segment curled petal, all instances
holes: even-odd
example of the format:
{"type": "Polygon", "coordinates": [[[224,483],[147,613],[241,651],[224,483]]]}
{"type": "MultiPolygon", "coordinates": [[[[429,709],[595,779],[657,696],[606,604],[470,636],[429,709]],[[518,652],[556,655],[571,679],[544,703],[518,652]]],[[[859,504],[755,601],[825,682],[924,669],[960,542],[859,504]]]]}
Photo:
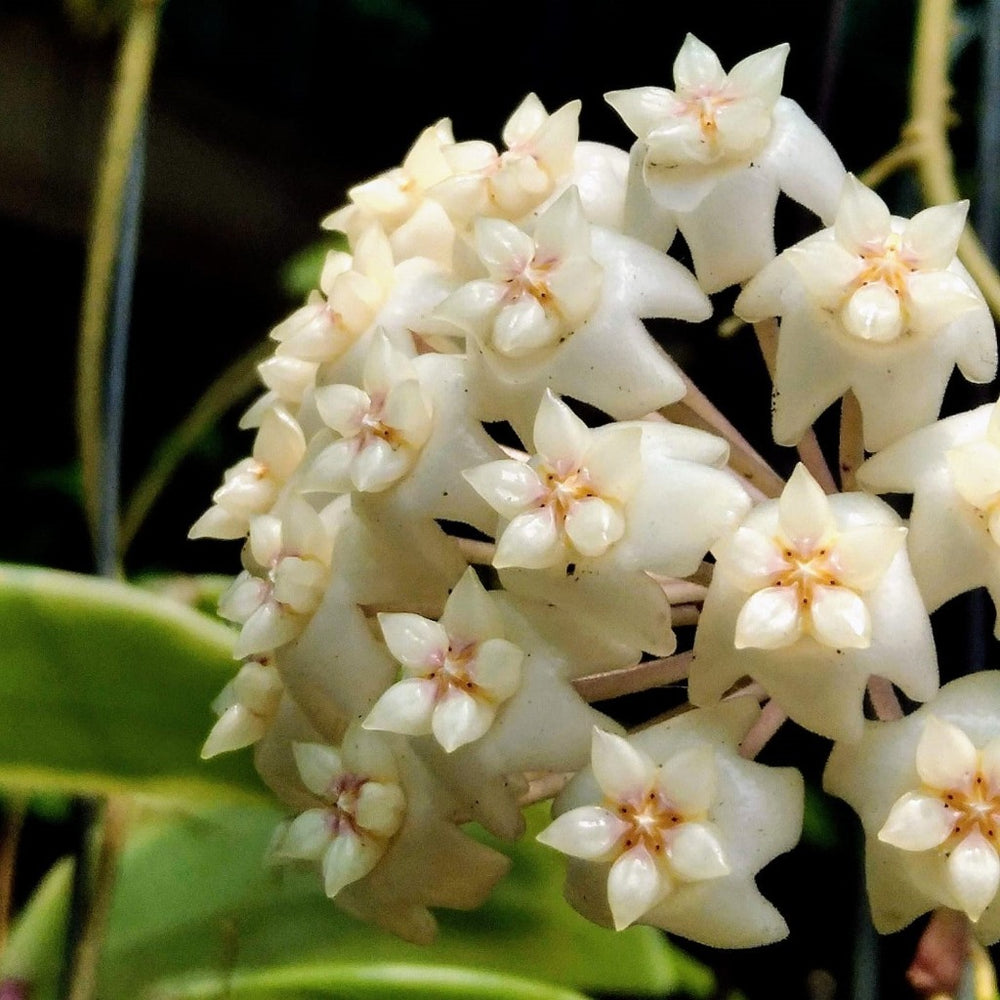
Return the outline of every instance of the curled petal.
{"type": "Polygon", "coordinates": [[[449,638],[445,629],[440,623],[413,613],[383,613],[378,613],[378,620],[386,643],[393,656],[409,670],[421,674],[439,667],[443,664],[449,645],[449,638]]]}
{"type": "Polygon", "coordinates": [[[738,586],[747,591],[755,591],[771,583],[775,575],[788,567],[774,538],[750,527],[741,526],[723,546],[725,554],[724,570],[727,575],[734,577],[738,586]]]}
{"type": "Polygon", "coordinates": [[[494,704],[502,702],[513,696],[520,686],[521,682],[524,653],[519,647],[504,639],[490,639],[481,644],[476,654],[473,674],[475,683],[494,704]]]}
{"type": "Polygon", "coordinates": [[[495,718],[496,710],[493,706],[458,689],[451,686],[435,709],[432,718],[432,729],[434,736],[446,752],[450,753],[462,746],[478,739],[486,733],[495,718]]]}
{"type": "Polygon", "coordinates": [[[481,218],[477,220],[475,229],[476,251],[492,276],[505,280],[519,274],[533,258],[535,251],[535,244],[532,238],[510,222],[500,219],[481,218]]]}
{"type": "Polygon", "coordinates": [[[828,499],[822,489],[803,464],[798,463],[779,499],[779,522],[786,537],[798,547],[804,549],[816,544],[833,529],[834,523],[828,499]]]}
{"type": "Polygon", "coordinates": [[[657,781],[667,798],[686,817],[700,817],[707,813],[715,797],[717,782],[717,772],[714,747],[707,743],[702,743],[674,754],[662,764],[657,781]]]}
{"type": "Polygon", "coordinates": [[[680,103],[672,90],[656,87],[640,87],[631,89],[609,92],[604,95],[606,101],[618,113],[625,123],[641,140],[666,119],[679,113],[680,103]]]}
{"type": "Polygon", "coordinates": [[[881,243],[890,234],[890,216],[889,211],[882,199],[858,180],[853,174],[847,174],[834,226],[836,238],[848,250],[859,253],[874,243],[881,243]]]}
{"type": "Polygon", "coordinates": [[[581,806],[562,814],[536,836],[540,842],[570,856],[587,860],[607,860],[630,828],[629,824],[620,819],[607,809],[597,806],[581,806]]]}
{"type": "Polygon", "coordinates": [[[816,586],[813,591],[813,597],[809,608],[812,633],[818,641],[832,648],[849,648],[866,649],[871,643],[871,618],[867,606],[862,598],[846,587],[816,586]]]}
{"type": "Polygon", "coordinates": [[[986,307],[965,278],[958,274],[948,271],[934,271],[912,273],[907,280],[907,292],[909,300],[909,326],[916,335],[930,337],[972,310],[986,311],[986,307]]]}
{"type": "Polygon", "coordinates": [[[880,841],[907,851],[924,851],[940,846],[950,835],[954,821],[954,815],[941,798],[919,792],[911,792],[904,795],[894,803],[885,822],[877,835],[880,841]]]}
{"type": "Polygon", "coordinates": [[[946,454],[947,463],[955,489],[964,500],[981,510],[991,505],[1000,495],[1000,449],[992,441],[978,441],[949,450],[946,454]]]}
{"type": "Polygon", "coordinates": [[[323,856],[323,874],[325,891],[328,897],[333,898],[346,886],[362,878],[374,869],[383,852],[383,847],[371,838],[359,835],[346,830],[339,833],[332,842],[323,856]]]}
{"type": "Polygon", "coordinates": [[[557,563],[563,551],[563,543],[552,506],[545,506],[519,515],[512,520],[499,539],[493,562],[495,568],[520,567],[530,569],[542,569],[557,563]]]}
{"type": "Polygon", "coordinates": [[[624,535],[626,525],[624,517],[617,507],[598,497],[590,497],[574,503],[566,516],[565,529],[567,535],[575,548],[584,556],[595,557],[602,555],[617,541],[624,535]]]}
{"type": "Polygon", "coordinates": [[[331,842],[330,811],[325,809],[311,809],[297,816],[287,827],[274,852],[277,857],[302,860],[318,860],[331,842]]]}
{"type": "Polygon", "coordinates": [[[502,308],[494,321],[491,339],[492,345],[499,354],[509,358],[524,358],[543,348],[552,346],[558,338],[559,330],[555,320],[548,315],[535,297],[525,294],[516,301],[502,308]]]}
{"type": "Polygon", "coordinates": [[[341,384],[321,387],[315,391],[314,396],[317,409],[325,424],[346,438],[361,432],[363,420],[372,404],[369,395],[361,389],[351,385],[341,384]]]}
{"type": "Polygon", "coordinates": [[[750,648],[773,649],[791,645],[802,635],[802,622],[797,587],[771,587],[759,591],[751,596],[742,607],[736,621],[734,644],[737,649],[750,648]]]}
{"type": "Polygon", "coordinates": [[[510,459],[491,462],[464,471],[463,476],[476,492],[495,510],[504,518],[514,518],[528,507],[534,505],[545,493],[536,471],[525,463],[510,459]]]}
{"type": "Polygon", "coordinates": [[[698,822],[688,822],[680,825],[674,832],[669,842],[668,854],[672,871],[681,879],[689,881],[712,879],[727,875],[731,870],[725,856],[718,832],[712,825],[698,822]]]}
{"type": "Polygon", "coordinates": [[[401,826],[406,807],[405,799],[401,788],[396,784],[368,781],[361,786],[355,808],[355,817],[359,826],[363,829],[383,838],[391,837],[401,826]]]}
{"type": "Polygon", "coordinates": [[[344,769],[341,755],[334,747],[316,743],[294,743],[292,749],[298,771],[305,787],[315,794],[322,797],[327,794],[333,781],[343,773],[344,769]]]}
{"type": "Polygon", "coordinates": [[[726,74],[715,52],[693,34],[687,33],[673,65],[673,77],[675,85],[679,91],[689,91],[720,88],[726,81],[726,74]]]}
{"type": "Polygon", "coordinates": [[[413,736],[429,734],[432,730],[431,721],[437,699],[437,685],[434,681],[417,678],[408,678],[390,686],[377,701],[363,722],[364,729],[393,732],[413,736]]]}
{"type": "Polygon", "coordinates": [[[432,410],[419,382],[415,379],[407,379],[393,386],[387,394],[382,415],[382,422],[385,426],[398,431],[412,448],[420,448],[425,444],[431,432],[433,416],[432,410]]]}
{"type": "Polygon", "coordinates": [[[578,468],[583,461],[590,442],[590,432],[585,423],[563,402],[547,389],[537,412],[533,430],[534,449],[550,466],[567,467],[567,471],[578,468]]]}
{"type": "Polygon", "coordinates": [[[595,727],[592,737],[591,763],[595,779],[602,792],[613,801],[625,801],[643,798],[657,780],[658,769],[647,755],[634,747],[627,739],[604,731],[595,727]]]}
{"type": "Polygon", "coordinates": [[[882,525],[867,525],[845,530],[838,535],[832,550],[831,561],[843,584],[859,591],[867,591],[876,586],[903,545],[906,534],[906,528],[882,525]]]}
{"type": "Polygon", "coordinates": [[[973,922],[978,921],[986,909],[993,901],[1000,886],[1000,859],[995,848],[978,830],[974,830],[952,851],[947,861],[947,876],[951,888],[962,909],[973,922]]]}
{"type": "Polygon", "coordinates": [[[474,568],[470,566],[455,586],[448,599],[440,622],[451,639],[457,638],[461,641],[481,641],[503,637],[503,623],[500,611],[495,600],[480,582],[474,568]]]}
{"type": "Polygon", "coordinates": [[[978,757],[976,749],[969,737],[955,725],[929,715],[917,746],[916,757],[916,769],[922,781],[932,788],[947,790],[962,790],[970,788],[978,765],[978,757]]]}
{"type": "Polygon", "coordinates": [[[609,871],[607,884],[608,900],[616,930],[621,930],[629,926],[644,915],[672,889],[668,875],[659,868],[645,847],[640,845],[633,848],[621,855],[614,863],[609,871]]]}
{"type": "Polygon", "coordinates": [[[915,257],[920,269],[942,270],[948,267],[955,258],[968,213],[969,202],[965,200],[956,203],[933,206],[921,211],[906,223],[902,235],[903,248],[915,257]]]}
{"type": "Polygon", "coordinates": [[[889,285],[882,281],[875,281],[860,288],[849,298],[842,312],[843,325],[853,335],[863,340],[885,343],[896,339],[904,331],[904,321],[899,296],[889,285]]]}
{"type": "Polygon", "coordinates": [[[416,453],[410,448],[404,445],[394,446],[379,437],[368,441],[357,453],[351,465],[351,478],[356,489],[362,492],[380,492],[388,488],[408,473],[416,460],[416,453]]]}

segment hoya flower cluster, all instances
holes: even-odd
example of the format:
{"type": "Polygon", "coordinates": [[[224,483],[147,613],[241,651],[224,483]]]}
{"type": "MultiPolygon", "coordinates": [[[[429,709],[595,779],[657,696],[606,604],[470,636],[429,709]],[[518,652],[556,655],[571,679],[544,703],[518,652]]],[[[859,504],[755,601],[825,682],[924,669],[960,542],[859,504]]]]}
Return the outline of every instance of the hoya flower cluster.
{"type": "Polygon", "coordinates": [[[270,332],[275,351],[259,368],[266,390],[243,419],[257,433],[251,456],[230,470],[191,535],[245,540],[242,569],[219,609],[236,627],[237,674],[219,697],[205,756],[253,744],[260,773],[292,813],[274,840],[274,860],[314,865],[335,904],[416,941],[434,934],[433,907],[475,907],[507,869],[505,858],[466,835],[469,820],[506,839],[522,835],[524,802],[557,793],[553,822],[538,839],[569,857],[568,900],[589,919],[620,929],[643,921],[721,948],[762,945],[788,933],[784,919],[756,887],[756,872],[798,841],[803,811],[802,776],[752,760],[768,725],[785,717],[836,742],[826,784],[856,807],[868,832],[871,899],[878,926],[891,930],[940,905],[964,911],[985,941],[1000,939],[1000,678],[988,672],[940,691],[929,613],[958,592],[983,585],[1000,597],[1000,416],[989,406],[933,424],[954,366],[975,382],[993,379],[997,361],[995,334],[984,300],[955,256],[965,205],[939,206],[902,221],[843,167],[827,140],[781,89],[787,45],[749,56],[726,73],[709,47],[688,35],[674,65],[673,89],[646,87],[606,95],[635,136],[631,151],[578,140],[579,101],[550,112],[530,94],[505,124],[502,146],[455,139],[447,119],[426,128],[399,166],[354,188],[324,224],[347,235],[349,251],[330,251],[309,300],[270,332]],[[695,389],[647,330],[646,321],[703,322],[714,311],[707,294],[741,282],[735,311],[749,322],[779,320],[773,433],[780,444],[797,444],[823,410],[850,390],[860,403],[863,443],[874,455],[858,472],[867,492],[823,489],[816,465],[798,464],[784,487],[746,478],[722,436],[708,432],[695,389]],[[644,677],[686,674],[691,705],[631,736],[583,695],[641,689],[644,677]],[[816,234],[776,255],[773,214],[781,191],[815,213],[816,234]],[[899,722],[866,721],[864,699],[891,684],[924,707],[899,722]],[[875,493],[914,492],[909,524],[875,493]],[[695,274],[665,254],[679,231],[693,256],[695,274]],[[674,624],[697,624],[692,648],[678,654],[674,624]]]}

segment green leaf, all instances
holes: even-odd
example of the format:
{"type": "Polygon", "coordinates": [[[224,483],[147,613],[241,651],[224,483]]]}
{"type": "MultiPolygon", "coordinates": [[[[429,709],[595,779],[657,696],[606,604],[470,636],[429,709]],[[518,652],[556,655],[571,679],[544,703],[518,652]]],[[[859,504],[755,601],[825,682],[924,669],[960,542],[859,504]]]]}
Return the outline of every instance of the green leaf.
{"type": "Polygon", "coordinates": [[[463,968],[409,964],[354,965],[342,964],[331,965],[317,964],[275,969],[260,973],[195,981],[185,984],[162,984],[157,995],[165,1000],[293,1000],[328,998],[332,1000],[353,1000],[358,997],[390,1000],[520,1000],[587,1000],[582,993],[545,983],[514,976],[463,968]]]}
{"type": "Polygon", "coordinates": [[[280,278],[282,287],[287,294],[294,298],[304,298],[318,286],[322,269],[328,252],[335,250],[347,252],[349,248],[346,236],[336,231],[330,231],[327,235],[297,252],[283,265],[280,278]]]}
{"type": "MultiPolygon", "coordinates": [[[[136,832],[123,853],[100,974],[100,998],[164,997],[179,983],[246,983],[249,990],[305,969],[321,970],[323,976],[352,975],[363,965],[375,977],[384,966],[466,967],[484,974],[520,976],[586,992],[663,996],[678,992],[696,996],[711,996],[714,985],[710,971],[689,958],[651,927],[634,927],[619,934],[587,923],[562,900],[563,867],[559,855],[529,838],[506,849],[513,859],[513,869],[481,910],[470,913],[438,911],[442,930],[434,945],[423,947],[403,942],[349,918],[324,896],[317,871],[266,868],[262,859],[281,814],[275,809],[250,805],[221,807],[188,815],[162,815],[136,832]]],[[[537,806],[528,812],[532,830],[543,826],[545,810],[537,806]]],[[[32,902],[14,934],[37,917],[38,899],[32,902]]],[[[56,1000],[39,986],[32,1000],[56,1000]]]]}
{"type": "Polygon", "coordinates": [[[213,722],[209,703],[235,673],[229,630],[190,609],[125,584],[43,569],[0,565],[0,632],[4,637],[0,674],[0,788],[29,792],[64,792],[87,794],[142,792],[191,798],[260,798],[262,787],[245,754],[202,763],[199,749],[213,722]]]}

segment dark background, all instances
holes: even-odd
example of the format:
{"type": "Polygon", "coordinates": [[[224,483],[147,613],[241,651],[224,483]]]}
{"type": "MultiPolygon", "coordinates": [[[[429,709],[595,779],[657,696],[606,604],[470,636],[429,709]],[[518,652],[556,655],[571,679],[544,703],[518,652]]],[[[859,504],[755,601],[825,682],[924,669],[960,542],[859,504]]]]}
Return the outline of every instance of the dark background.
{"type": "MultiPolygon", "coordinates": [[[[524,95],[533,89],[549,109],[582,97],[581,137],[628,146],[632,136],[601,99],[604,91],[643,85],[671,86],[671,61],[688,30],[716,49],[725,67],[750,53],[785,40],[792,44],[784,91],[822,123],[848,168],[858,173],[894,144],[904,119],[915,4],[897,0],[670,3],[544,1],[519,4],[475,4],[453,0],[297,0],[256,6],[239,0],[168,0],[151,90],[146,187],[128,369],[122,485],[126,496],[157,446],[227,363],[260,339],[295,305],[279,278],[290,257],[319,238],[318,220],[342,203],[347,186],[397,164],[422,127],[445,115],[452,117],[456,138],[498,141],[501,126],[524,95]]],[[[0,558],[89,572],[94,566],[79,503],[73,411],[75,349],[88,215],[118,34],[102,22],[115,6],[87,0],[0,0],[0,295],[6,389],[0,558]]],[[[853,852],[854,818],[834,802],[813,813],[805,845],[764,872],[760,885],[792,925],[791,941],[744,955],[690,948],[750,996],[831,996],[850,997],[859,883],[853,852]]],[[[237,556],[232,544],[186,541],[187,528],[204,508],[224,469],[246,453],[252,439],[236,429],[236,409],[189,456],[151,514],[127,559],[128,571],[236,572],[237,556]]],[[[751,334],[721,340],[715,332],[733,297],[721,295],[715,321],[685,335],[680,358],[696,380],[783,470],[791,469],[792,454],[767,446],[768,392],[751,334]]],[[[976,114],[980,99],[981,44],[971,36],[955,65],[957,123],[954,139],[963,186],[975,195],[976,114]]],[[[766,751],[767,762],[801,761],[818,776],[829,744],[808,734],[783,732],[766,751]]],[[[916,940],[916,928],[883,943],[883,996],[908,995],[899,985],[916,940]]],[[[912,182],[900,178],[881,191],[900,215],[919,206],[912,182]]],[[[953,410],[989,398],[958,390],[948,398],[953,410]]],[[[940,629],[966,620],[967,602],[941,615],[940,629]]],[[[789,212],[780,223],[797,240],[803,220],[789,212]]],[[[963,11],[970,28],[980,12],[972,5],[963,11]]]]}

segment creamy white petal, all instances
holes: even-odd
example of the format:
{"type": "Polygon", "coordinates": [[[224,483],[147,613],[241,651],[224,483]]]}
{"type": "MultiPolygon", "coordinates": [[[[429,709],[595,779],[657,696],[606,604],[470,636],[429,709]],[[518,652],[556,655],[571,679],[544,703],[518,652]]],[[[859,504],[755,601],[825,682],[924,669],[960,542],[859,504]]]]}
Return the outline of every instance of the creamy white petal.
{"type": "Polygon", "coordinates": [[[933,337],[964,315],[976,311],[982,311],[986,308],[974,289],[962,275],[949,271],[915,272],[908,276],[906,284],[909,301],[909,327],[918,336],[933,337]]]}
{"type": "Polygon", "coordinates": [[[390,487],[408,473],[416,460],[416,453],[404,445],[394,446],[380,438],[375,438],[366,442],[363,448],[359,450],[351,464],[351,478],[356,489],[362,492],[380,492],[390,487]]]}
{"type": "Polygon", "coordinates": [[[720,88],[726,81],[726,74],[715,52],[702,42],[694,34],[688,33],[675,59],[672,70],[675,85],[679,90],[690,91],[720,88]]]}
{"type": "Polygon", "coordinates": [[[382,855],[384,849],[372,839],[357,835],[349,831],[342,831],[334,839],[323,856],[322,868],[326,895],[332,899],[346,886],[362,878],[374,869],[382,855]]]}
{"type": "Polygon", "coordinates": [[[727,78],[727,90],[744,98],[754,98],[769,109],[774,105],[781,93],[785,65],[790,48],[789,43],[782,43],[765,50],[749,55],[732,67],[727,78]]]}
{"type": "Polygon", "coordinates": [[[872,629],[871,616],[865,601],[858,595],[846,587],[815,586],[809,609],[812,633],[818,641],[834,649],[867,649],[872,643],[872,629]]]}
{"type": "Polygon", "coordinates": [[[480,645],[476,653],[473,676],[475,682],[495,705],[512,697],[520,686],[522,677],[522,667],[525,657],[524,652],[515,644],[504,639],[496,638],[487,640],[480,645]]]}
{"type": "Polygon", "coordinates": [[[276,854],[284,858],[306,860],[318,860],[331,842],[330,810],[317,808],[306,811],[295,817],[287,827],[277,847],[276,854]]]}
{"type": "Polygon", "coordinates": [[[943,270],[953,262],[957,253],[958,243],[964,229],[969,207],[968,200],[950,204],[932,206],[923,210],[909,220],[903,229],[902,240],[903,249],[916,257],[919,268],[931,270],[943,270]]]}
{"type": "Polygon", "coordinates": [[[885,822],[877,835],[880,841],[907,851],[924,851],[940,846],[950,836],[955,816],[940,797],[918,792],[908,792],[894,803],[885,822]]]}
{"type": "Polygon", "coordinates": [[[563,402],[547,389],[540,404],[534,424],[533,439],[536,452],[552,465],[566,465],[566,471],[578,468],[583,461],[590,442],[590,432],[585,423],[563,402]]]}
{"type": "Polygon", "coordinates": [[[591,497],[575,502],[571,507],[565,519],[565,531],[573,545],[583,556],[596,557],[602,555],[625,534],[626,523],[622,513],[617,507],[598,497],[591,497]]]}
{"type": "Polygon", "coordinates": [[[717,878],[729,874],[731,870],[717,829],[713,825],[699,822],[687,822],[680,825],[673,833],[669,841],[668,854],[672,871],[682,880],[693,881],[717,878]]]}
{"type": "Polygon", "coordinates": [[[641,87],[631,89],[609,92],[604,95],[604,99],[621,117],[627,126],[641,139],[666,119],[678,113],[681,104],[672,90],[656,87],[641,87]]]}
{"type": "Polygon", "coordinates": [[[630,828],[629,824],[620,819],[607,809],[597,806],[581,806],[564,813],[536,836],[540,842],[573,857],[589,860],[605,860],[616,847],[630,828]]]}
{"type": "Polygon", "coordinates": [[[717,785],[717,770],[714,747],[707,743],[702,743],[671,755],[660,767],[657,782],[674,806],[684,815],[690,817],[701,817],[707,813],[715,797],[717,785]]]}
{"type": "Polygon", "coordinates": [[[341,755],[334,747],[316,743],[293,743],[292,749],[298,771],[306,788],[315,794],[322,797],[328,794],[331,783],[343,773],[344,767],[341,755]]]}
{"type": "Polygon", "coordinates": [[[549,316],[536,298],[526,294],[514,302],[501,308],[494,321],[490,340],[495,350],[504,357],[515,359],[528,357],[541,349],[553,346],[559,338],[559,328],[554,318],[549,316]]]}
{"type": "Polygon", "coordinates": [[[538,474],[526,463],[513,460],[500,460],[466,470],[462,473],[464,478],[485,501],[504,518],[513,518],[537,501],[544,493],[538,474]]]}
{"type": "Polygon", "coordinates": [[[890,234],[890,214],[882,199],[858,180],[853,174],[847,174],[834,226],[836,238],[844,247],[854,252],[860,252],[873,244],[882,242],[890,234]]]}
{"type": "Polygon", "coordinates": [[[974,830],[952,851],[947,861],[947,875],[949,884],[961,908],[973,922],[978,921],[986,909],[994,901],[1000,882],[1000,859],[995,848],[978,830],[974,830]]]}
{"type": "Polygon", "coordinates": [[[355,817],[358,824],[363,829],[383,838],[391,837],[400,828],[406,808],[405,798],[400,787],[395,784],[367,780],[362,786],[359,792],[355,807],[355,817]]]}
{"type": "Polygon", "coordinates": [[[922,781],[930,787],[945,790],[962,790],[970,787],[978,765],[978,756],[975,746],[966,734],[956,726],[933,715],[929,715],[923,729],[916,751],[916,767],[922,781]]]}
{"type": "Polygon", "coordinates": [[[243,748],[252,744],[261,738],[267,730],[267,721],[252,712],[243,704],[233,704],[224,710],[210,731],[201,750],[200,755],[202,759],[209,759],[219,754],[243,748]]]}
{"type": "Polygon", "coordinates": [[[669,877],[655,862],[644,846],[636,846],[622,854],[612,865],[608,875],[607,888],[609,905],[616,930],[624,929],[646,914],[671,888],[669,877]]]}
{"type": "Polygon", "coordinates": [[[658,769],[648,756],[637,749],[626,739],[595,727],[592,734],[591,763],[595,779],[602,792],[612,801],[624,801],[644,798],[656,780],[658,769]]]}
{"type": "Polygon", "coordinates": [[[425,444],[432,428],[433,413],[429,401],[417,379],[408,379],[394,385],[387,393],[381,419],[384,425],[400,432],[408,444],[415,448],[420,448],[425,444]]]}
{"type": "Polygon", "coordinates": [[[458,637],[464,641],[501,638],[503,634],[503,624],[501,612],[495,600],[483,586],[474,568],[470,566],[462,576],[449,597],[440,621],[450,637],[458,637]]]}
{"type": "Polygon", "coordinates": [[[531,237],[506,220],[484,218],[477,220],[475,230],[477,253],[492,276],[505,280],[521,272],[531,260],[535,252],[535,243],[531,237]]]}
{"type": "Polygon", "coordinates": [[[715,555],[723,557],[718,571],[732,577],[737,586],[747,591],[755,591],[770,584],[776,573],[786,570],[788,566],[774,537],[750,527],[741,526],[727,539],[715,547],[715,555]]]}
{"type": "Polygon", "coordinates": [[[802,624],[799,598],[796,588],[780,587],[770,587],[753,594],[743,605],[736,620],[734,640],[735,649],[750,648],[775,649],[790,645],[802,635],[802,624]]]}
{"type": "Polygon", "coordinates": [[[359,433],[362,427],[362,421],[367,414],[372,401],[367,393],[356,386],[344,384],[317,388],[313,395],[317,409],[324,422],[343,436],[347,437],[359,433]]]}
{"type": "Polygon", "coordinates": [[[564,546],[552,507],[549,505],[517,515],[508,525],[498,540],[497,547],[493,562],[494,568],[520,567],[528,569],[543,569],[556,563],[562,555],[564,546]]]}
{"type": "Polygon", "coordinates": [[[831,549],[831,564],[838,576],[839,581],[855,590],[866,591],[876,586],[903,545],[906,537],[906,528],[886,525],[864,525],[839,532],[831,549]]]}
{"type": "Polygon", "coordinates": [[[798,463],[779,499],[779,519],[781,527],[787,538],[799,547],[806,547],[817,543],[833,529],[834,523],[828,499],[822,489],[803,464],[798,463]]]}
{"type": "Polygon", "coordinates": [[[480,738],[488,731],[495,717],[496,711],[493,706],[459,689],[450,687],[433,712],[432,721],[432,730],[435,737],[446,752],[450,753],[462,746],[480,738]]]}
{"type": "Polygon", "coordinates": [[[893,341],[901,335],[905,327],[899,295],[885,281],[876,281],[864,285],[854,292],[847,301],[841,313],[841,319],[847,331],[862,340],[883,343],[893,341]]]}
{"type": "Polygon", "coordinates": [[[432,730],[432,717],[437,701],[438,686],[435,681],[418,678],[406,678],[388,688],[377,701],[363,722],[364,729],[393,732],[413,736],[429,734],[432,730]]]}
{"type": "Polygon", "coordinates": [[[981,510],[996,502],[1000,494],[1000,449],[992,441],[977,441],[946,451],[947,466],[956,490],[965,501],[981,510]]]}
{"type": "Polygon", "coordinates": [[[383,613],[378,613],[378,620],[386,643],[393,656],[406,667],[422,673],[429,669],[435,669],[443,664],[449,645],[449,637],[442,624],[413,613],[383,613]]]}

